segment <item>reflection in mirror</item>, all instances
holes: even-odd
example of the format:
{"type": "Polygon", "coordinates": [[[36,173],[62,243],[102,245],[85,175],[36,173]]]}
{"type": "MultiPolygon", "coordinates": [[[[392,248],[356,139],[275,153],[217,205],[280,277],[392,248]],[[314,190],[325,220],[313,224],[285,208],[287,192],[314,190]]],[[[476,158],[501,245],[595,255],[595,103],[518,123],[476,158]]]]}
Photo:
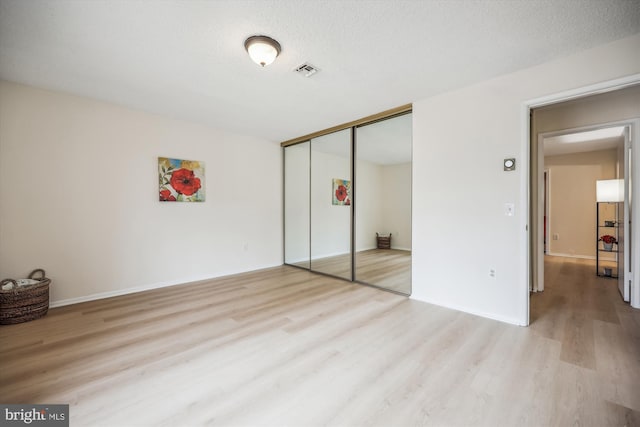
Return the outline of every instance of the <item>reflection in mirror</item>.
{"type": "Polygon", "coordinates": [[[341,131],[322,136],[311,140],[311,270],[352,280],[351,264],[351,129],[346,129],[341,131]]]}
{"type": "Polygon", "coordinates": [[[310,268],[310,220],[309,195],[310,165],[310,141],[286,147],[284,151],[284,215],[285,263],[305,268],[310,268]]]}
{"type": "Polygon", "coordinates": [[[408,295],[411,291],[411,202],[412,148],[412,114],[400,116],[356,128],[355,201],[356,205],[355,216],[356,235],[355,240],[356,251],[355,258],[355,280],[408,295]]]}

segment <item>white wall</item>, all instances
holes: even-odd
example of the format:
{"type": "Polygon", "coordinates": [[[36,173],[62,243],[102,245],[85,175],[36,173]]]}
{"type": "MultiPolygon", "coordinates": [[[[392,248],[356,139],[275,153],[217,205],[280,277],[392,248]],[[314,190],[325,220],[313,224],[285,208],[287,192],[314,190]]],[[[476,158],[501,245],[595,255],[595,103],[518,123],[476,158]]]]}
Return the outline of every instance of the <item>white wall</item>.
{"type": "Polygon", "coordinates": [[[551,238],[548,243],[548,255],[576,257],[596,259],[596,242],[598,238],[596,226],[596,180],[616,179],[617,149],[603,150],[544,157],[545,169],[549,169],[549,210],[548,225],[551,238]],[[553,235],[557,235],[558,239],[554,240],[553,235]]]}
{"type": "Polygon", "coordinates": [[[529,100],[634,74],[640,73],[640,34],[571,56],[413,103],[413,298],[516,324],[527,324],[528,298],[526,211],[528,172],[525,163],[527,156],[526,138],[528,126],[522,115],[525,103],[529,100]],[[502,159],[516,156],[519,168],[513,172],[502,171],[502,159]],[[504,216],[504,203],[515,203],[515,217],[504,216]],[[495,277],[488,276],[490,268],[496,271],[495,277]]]}
{"type": "Polygon", "coordinates": [[[191,281],[282,264],[281,150],[277,144],[149,114],[90,99],[3,82],[0,88],[0,277],[23,277],[33,268],[42,267],[52,279],[51,299],[54,304],[191,281]],[[206,166],[206,203],[162,203],[158,201],[157,156],[164,156],[204,161],[206,166]]]}
{"type": "Polygon", "coordinates": [[[380,165],[366,160],[358,159],[356,170],[357,175],[356,186],[356,198],[357,202],[356,209],[356,251],[361,251],[373,249],[377,248],[377,242],[376,233],[385,231],[383,224],[383,211],[382,206],[385,201],[381,189],[384,183],[382,174],[384,167],[380,165]]]}
{"type": "Polygon", "coordinates": [[[394,249],[411,250],[411,163],[382,166],[382,182],[380,195],[382,214],[382,231],[392,232],[391,247],[394,249]]]}
{"type": "MultiPolygon", "coordinates": [[[[357,173],[356,252],[377,248],[376,232],[393,232],[392,244],[394,248],[411,250],[411,205],[410,196],[411,164],[383,165],[360,159],[357,165],[357,173]]],[[[345,206],[332,206],[330,197],[332,189],[331,184],[333,178],[348,178],[350,172],[349,159],[333,154],[314,150],[311,171],[315,181],[312,185],[315,191],[312,198],[313,210],[312,219],[318,230],[310,230],[314,238],[312,242],[314,258],[319,258],[348,253],[350,249],[349,231],[350,223],[350,209],[345,206]]],[[[309,147],[307,143],[286,147],[285,152],[285,171],[291,179],[285,179],[285,191],[287,196],[284,210],[287,215],[285,239],[286,257],[288,263],[296,263],[309,258],[309,199],[309,147]],[[296,175],[300,179],[293,179],[296,175]]]]}
{"type": "MultiPolygon", "coordinates": [[[[315,259],[350,253],[351,243],[351,207],[344,205],[332,205],[333,178],[350,180],[351,169],[348,151],[346,157],[322,152],[314,149],[315,139],[312,143],[311,168],[311,258],[315,259]]],[[[345,147],[350,150],[349,140],[347,138],[345,147]]]]}
{"type": "Polygon", "coordinates": [[[356,238],[356,251],[363,251],[377,248],[377,240],[376,233],[392,234],[392,248],[410,250],[411,246],[410,232],[411,228],[411,164],[391,165],[383,165],[359,159],[357,166],[358,175],[357,186],[356,225],[357,229],[356,238]]]}

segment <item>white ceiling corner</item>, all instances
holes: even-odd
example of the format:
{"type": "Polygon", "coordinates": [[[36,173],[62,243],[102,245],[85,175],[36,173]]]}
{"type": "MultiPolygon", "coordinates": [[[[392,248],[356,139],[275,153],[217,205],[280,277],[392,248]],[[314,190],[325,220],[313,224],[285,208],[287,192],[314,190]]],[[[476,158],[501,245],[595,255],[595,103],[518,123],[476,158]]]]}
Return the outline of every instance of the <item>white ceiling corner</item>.
{"type": "Polygon", "coordinates": [[[1,79],[77,94],[276,141],[300,136],[515,70],[525,68],[640,32],[640,2],[623,0],[437,1],[280,0],[156,1],[0,0],[0,75],[1,79]],[[262,69],[251,61],[243,48],[244,39],[253,34],[264,34],[275,38],[282,44],[282,54],[271,66],[262,69]],[[310,78],[302,78],[292,70],[307,60],[322,71],[310,78]]]}

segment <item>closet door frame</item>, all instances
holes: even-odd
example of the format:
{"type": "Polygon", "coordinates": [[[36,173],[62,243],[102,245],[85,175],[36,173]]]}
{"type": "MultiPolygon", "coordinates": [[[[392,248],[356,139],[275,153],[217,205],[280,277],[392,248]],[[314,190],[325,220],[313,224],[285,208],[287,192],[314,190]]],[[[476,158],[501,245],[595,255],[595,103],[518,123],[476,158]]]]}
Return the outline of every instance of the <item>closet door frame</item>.
{"type": "Polygon", "coordinates": [[[356,274],[355,255],[356,235],[355,231],[356,223],[357,197],[356,167],[357,155],[356,148],[357,128],[363,126],[390,119],[399,116],[412,113],[412,104],[407,104],[347,123],[285,141],[280,144],[283,149],[283,181],[282,185],[283,191],[283,260],[285,260],[286,249],[284,244],[285,240],[286,218],[284,214],[286,201],[285,184],[286,177],[284,173],[285,167],[284,163],[286,158],[284,153],[287,147],[302,143],[309,142],[309,165],[311,169],[312,159],[312,139],[347,129],[351,129],[350,154],[350,175],[352,188],[351,192],[352,204],[350,208],[350,245],[351,273],[349,279],[340,276],[336,276],[312,269],[312,251],[311,210],[311,171],[309,175],[309,252],[310,256],[308,268],[285,263],[284,264],[314,272],[320,274],[386,290],[390,292],[406,295],[405,293],[378,287],[368,283],[355,280],[356,274]]]}

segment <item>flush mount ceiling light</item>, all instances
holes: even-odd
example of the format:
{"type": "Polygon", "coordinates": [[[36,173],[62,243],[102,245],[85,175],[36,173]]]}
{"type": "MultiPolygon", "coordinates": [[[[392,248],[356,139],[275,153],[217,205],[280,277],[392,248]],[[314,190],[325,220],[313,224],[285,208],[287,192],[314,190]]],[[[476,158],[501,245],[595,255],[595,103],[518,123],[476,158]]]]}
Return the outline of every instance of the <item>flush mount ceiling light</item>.
{"type": "Polygon", "coordinates": [[[267,36],[259,35],[248,37],[245,42],[245,48],[252,60],[263,67],[272,63],[282,50],[279,42],[267,36]]]}

